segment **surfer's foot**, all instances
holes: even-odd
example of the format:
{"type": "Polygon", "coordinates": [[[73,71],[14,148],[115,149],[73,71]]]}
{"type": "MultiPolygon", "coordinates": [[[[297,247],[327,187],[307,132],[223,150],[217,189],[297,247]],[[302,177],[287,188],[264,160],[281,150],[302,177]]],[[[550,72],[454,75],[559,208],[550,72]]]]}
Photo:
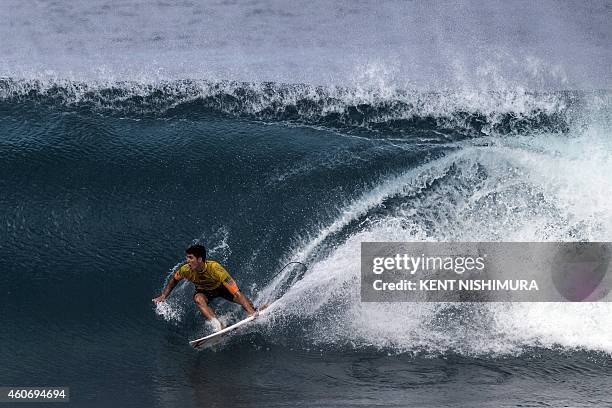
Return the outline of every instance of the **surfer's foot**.
{"type": "Polygon", "coordinates": [[[219,319],[215,318],[210,320],[211,325],[212,325],[215,332],[219,331],[225,328],[225,327],[221,321],[219,319]]]}

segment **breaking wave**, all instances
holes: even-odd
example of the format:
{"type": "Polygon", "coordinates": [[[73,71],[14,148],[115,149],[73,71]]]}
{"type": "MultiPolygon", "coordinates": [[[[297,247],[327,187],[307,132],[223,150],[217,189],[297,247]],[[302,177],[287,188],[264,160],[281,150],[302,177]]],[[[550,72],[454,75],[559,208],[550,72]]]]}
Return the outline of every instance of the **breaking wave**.
{"type": "MultiPolygon", "coordinates": [[[[490,144],[476,144],[469,140],[461,142],[461,149],[396,175],[375,182],[369,190],[348,204],[339,206],[337,217],[330,223],[313,228],[312,234],[296,244],[290,254],[312,265],[310,271],[281,296],[278,317],[288,327],[295,325],[308,327],[304,334],[319,347],[341,347],[435,354],[452,352],[464,355],[518,355],[537,348],[572,350],[579,349],[612,354],[612,334],[609,325],[602,324],[612,312],[610,303],[492,303],[470,304],[436,303],[362,303],[360,296],[360,243],[382,241],[612,241],[612,206],[607,198],[612,194],[608,177],[612,172],[612,144],[608,127],[599,123],[565,138],[551,133],[498,139],[490,144]]],[[[284,278],[280,278],[268,287],[264,296],[275,298],[284,278]]]]}
{"type": "Polygon", "coordinates": [[[534,92],[520,87],[497,91],[454,90],[430,92],[382,87],[375,88],[319,86],[301,84],[255,83],[220,81],[179,80],[164,82],[82,82],[58,79],[34,80],[20,80],[5,78],[0,80],[0,100],[6,109],[22,109],[23,104],[52,109],[86,111],[118,116],[193,119],[203,115],[220,114],[253,120],[281,122],[323,127],[390,137],[430,136],[444,141],[495,134],[507,135],[530,131],[553,132],[568,132],[579,111],[583,112],[586,105],[592,105],[594,99],[607,101],[610,97],[605,93],[573,91],[557,92],[534,92]]]}

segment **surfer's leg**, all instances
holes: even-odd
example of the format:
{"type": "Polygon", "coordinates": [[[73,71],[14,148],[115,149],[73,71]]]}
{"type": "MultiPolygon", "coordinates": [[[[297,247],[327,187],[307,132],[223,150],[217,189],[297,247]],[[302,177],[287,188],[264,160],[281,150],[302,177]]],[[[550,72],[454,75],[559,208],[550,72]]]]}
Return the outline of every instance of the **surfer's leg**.
{"type": "Polygon", "coordinates": [[[196,293],[194,296],[194,300],[199,309],[206,319],[210,321],[216,331],[222,330],[225,326],[216,316],[213,309],[208,306],[208,298],[202,293],[196,293]]]}
{"type": "Polygon", "coordinates": [[[204,294],[200,293],[196,293],[194,296],[194,300],[197,306],[206,319],[212,320],[217,318],[215,314],[213,309],[208,306],[208,299],[204,294]]]}

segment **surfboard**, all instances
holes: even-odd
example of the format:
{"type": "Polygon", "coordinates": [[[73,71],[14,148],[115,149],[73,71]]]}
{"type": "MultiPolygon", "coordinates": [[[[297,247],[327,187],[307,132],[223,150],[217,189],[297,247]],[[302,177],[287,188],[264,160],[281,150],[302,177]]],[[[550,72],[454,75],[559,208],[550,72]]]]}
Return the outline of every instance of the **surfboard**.
{"type": "Polygon", "coordinates": [[[224,340],[230,333],[247,324],[255,319],[260,317],[268,311],[271,304],[260,310],[258,316],[250,316],[236,323],[221,330],[204,337],[190,341],[188,342],[193,348],[197,349],[201,349],[209,347],[218,344],[224,340]]]}

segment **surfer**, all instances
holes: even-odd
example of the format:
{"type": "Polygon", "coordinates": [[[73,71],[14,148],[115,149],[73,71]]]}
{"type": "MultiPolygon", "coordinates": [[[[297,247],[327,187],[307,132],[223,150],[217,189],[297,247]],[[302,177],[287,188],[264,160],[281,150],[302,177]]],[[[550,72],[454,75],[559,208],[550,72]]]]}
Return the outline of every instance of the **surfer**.
{"type": "Polygon", "coordinates": [[[217,317],[213,309],[209,306],[209,302],[215,298],[220,297],[232,302],[240,304],[250,316],[257,316],[257,312],[252,303],[239,289],[235,281],[225,269],[218,262],[206,259],[206,248],[202,245],[196,244],[186,248],[186,262],[177,270],[164,289],[161,295],[152,300],[157,304],[166,300],[176,285],[183,279],[187,279],[195,284],[195,293],[193,298],[197,306],[206,319],[211,323],[216,331],[223,329],[224,325],[217,317]]]}

